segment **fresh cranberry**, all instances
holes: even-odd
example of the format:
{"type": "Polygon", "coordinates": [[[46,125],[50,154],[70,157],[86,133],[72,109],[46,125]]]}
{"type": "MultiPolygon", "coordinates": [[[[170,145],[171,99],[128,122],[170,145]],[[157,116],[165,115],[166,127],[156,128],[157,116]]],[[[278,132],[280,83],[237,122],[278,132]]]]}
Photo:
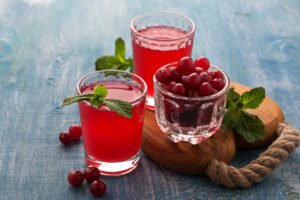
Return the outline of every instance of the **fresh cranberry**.
{"type": "Polygon", "coordinates": [[[70,144],[72,140],[72,139],[69,133],[67,132],[61,132],[59,135],[59,139],[62,144],[66,145],[70,145],[70,144]]]}
{"type": "Polygon", "coordinates": [[[171,92],[177,95],[184,96],[186,94],[186,90],[182,83],[176,83],[172,89],[171,92]]]}
{"type": "Polygon", "coordinates": [[[201,82],[209,82],[209,84],[212,80],[212,79],[209,73],[207,72],[202,72],[201,74],[200,72],[200,76],[199,74],[201,82]]]}
{"type": "Polygon", "coordinates": [[[195,71],[198,75],[199,74],[203,72],[205,72],[205,70],[201,67],[195,67],[195,71]]]}
{"type": "Polygon", "coordinates": [[[212,87],[210,83],[206,82],[203,82],[199,88],[198,87],[198,91],[199,95],[203,97],[204,96],[208,96],[214,94],[216,92],[214,88],[212,87]]]}
{"type": "Polygon", "coordinates": [[[194,89],[196,89],[201,82],[201,80],[200,76],[196,73],[195,72],[191,74],[186,77],[184,82],[183,83],[185,86],[186,87],[193,90],[194,89]]]}
{"type": "Polygon", "coordinates": [[[199,95],[197,91],[193,90],[189,90],[188,92],[188,96],[191,97],[199,97],[199,95]]]}
{"type": "Polygon", "coordinates": [[[84,174],[84,178],[89,182],[91,182],[95,180],[99,179],[100,175],[100,172],[98,168],[94,167],[89,167],[85,169],[84,174]]]}
{"type": "Polygon", "coordinates": [[[76,124],[72,124],[69,129],[69,133],[72,139],[76,141],[79,141],[82,135],[82,130],[80,125],[76,124]]]}
{"type": "Polygon", "coordinates": [[[173,66],[171,67],[169,67],[168,70],[170,73],[170,80],[172,81],[181,82],[181,76],[177,69],[177,67],[173,66]]]}
{"type": "Polygon", "coordinates": [[[68,177],[68,181],[73,187],[77,187],[81,185],[82,184],[84,180],[84,176],[82,172],[77,170],[72,170],[74,171],[69,172],[68,177]]]}
{"type": "Polygon", "coordinates": [[[158,70],[155,75],[157,80],[162,83],[166,83],[170,81],[171,77],[171,74],[169,70],[165,68],[162,68],[158,70]]]}
{"type": "Polygon", "coordinates": [[[225,85],[224,81],[222,81],[224,80],[220,78],[216,78],[212,80],[211,84],[213,88],[219,91],[223,89],[225,85]]]}
{"type": "Polygon", "coordinates": [[[222,72],[218,71],[214,71],[210,72],[210,74],[212,78],[212,79],[219,78],[223,79],[223,75],[222,72]]]}
{"type": "Polygon", "coordinates": [[[210,61],[205,57],[201,57],[197,58],[194,62],[195,67],[201,67],[205,70],[208,70],[210,66],[210,61]]]}
{"type": "Polygon", "coordinates": [[[90,190],[92,194],[96,197],[99,197],[105,194],[106,190],[106,184],[101,180],[94,180],[90,185],[90,190]]]}
{"type": "Polygon", "coordinates": [[[174,81],[172,81],[172,82],[164,84],[162,84],[162,87],[166,90],[170,92],[172,92],[172,88],[175,86],[176,82],[174,81]]]}
{"type": "Polygon", "coordinates": [[[191,58],[187,56],[185,57],[183,57],[179,60],[178,65],[178,71],[183,75],[188,75],[194,71],[194,64],[192,58],[191,58]]]}

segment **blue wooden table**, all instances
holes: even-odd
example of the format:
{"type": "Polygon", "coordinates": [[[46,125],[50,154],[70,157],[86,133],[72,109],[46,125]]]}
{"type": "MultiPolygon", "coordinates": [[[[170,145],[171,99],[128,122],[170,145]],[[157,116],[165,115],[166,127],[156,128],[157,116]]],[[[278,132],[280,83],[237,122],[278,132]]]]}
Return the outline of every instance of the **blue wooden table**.
{"type": "MultiPolygon", "coordinates": [[[[129,21],[137,14],[152,10],[167,10],[179,12],[193,19],[197,26],[193,53],[194,57],[201,55],[208,56],[214,64],[222,67],[229,75],[232,80],[251,86],[263,86],[271,98],[275,99],[285,112],[286,120],[299,129],[300,123],[300,0],[269,0],[259,1],[175,0],[158,1],[148,0],[138,1],[112,0],[108,1],[52,0],[0,0],[0,128],[0,200],[35,199],[94,199],[86,186],[76,189],[70,188],[66,181],[68,170],[84,168],[83,144],[75,144],[68,148],[63,147],[58,140],[59,132],[67,129],[71,123],[79,123],[79,116],[77,106],[72,106],[62,109],[60,106],[64,97],[74,94],[76,82],[83,75],[94,70],[94,62],[101,54],[112,54],[114,50],[113,41],[120,36],[125,39],[129,47],[130,41],[129,21]]],[[[113,178],[104,177],[108,187],[107,193],[102,199],[262,199],[300,199],[300,148],[263,182],[247,190],[230,190],[214,185],[207,177],[181,175],[165,169],[143,155],[140,166],[132,173],[123,177],[113,178]]],[[[260,151],[240,151],[233,162],[234,166],[241,166],[256,157],[260,151]]],[[[131,54],[131,48],[126,48],[129,56],[131,54]]]]}

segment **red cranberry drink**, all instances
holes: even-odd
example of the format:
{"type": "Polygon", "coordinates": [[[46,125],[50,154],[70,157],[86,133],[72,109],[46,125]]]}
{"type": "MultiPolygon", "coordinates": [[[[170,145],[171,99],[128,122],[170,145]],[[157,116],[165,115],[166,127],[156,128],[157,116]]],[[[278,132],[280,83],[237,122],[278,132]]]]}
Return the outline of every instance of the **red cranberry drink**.
{"type": "Polygon", "coordinates": [[[101,172],[101,174],[110,175],[120,175],[125,174],[133,170],[137,165],[140,157],[139,153],[141,145],[141,138],[143,125],[145,100],[147,89],[146,83],[139,77],[133,74],[124,71],[112,70],[105,70],[92,73],[82,78],[77,85],[77,93],[80,95],[93,93],[93,89],[99,84],[107,86],[108,93],[106,98],[111,99],[115,99],[130,102],[133,107],[132,118],[127,118],[109,110],[106,106],[103,105],[97,108],[93,106],[87,101],[83,101],[79,102],[79,108],[83,134],[83,140],[87,165],[97,167],[101,172]]]}
{"type": "Polygon", "coordinates": [[[165,64],[176,61],[185,56],[191,56],[195,27],[193,22],[188,18],[178,14],[166,12],[150,12],[138,16],[132,20],[131,25],[132,46],[133,50],[134,71],[145,80],[149,88],[147,96],[146,105],[149,108],[154,108],[154,103],[153,76],[156,70],[165,64]]]}
{"type": "Polygon", "coordinates": [[[155,102],[156,119],[161,130],[168,135],[171,140],[175,142],[184,141],[190,142],[192,144],[198,144],[218,131],[219,127],[221,126],[226,104],[226,100],[229,87],[229,78],[222,70],[215,66],[211,65],[208,59],[204,57],[200,57],[194,61],[189,57],[183,57],[177,62],[165,65],[156,72],[154,76],[155,102]]]}

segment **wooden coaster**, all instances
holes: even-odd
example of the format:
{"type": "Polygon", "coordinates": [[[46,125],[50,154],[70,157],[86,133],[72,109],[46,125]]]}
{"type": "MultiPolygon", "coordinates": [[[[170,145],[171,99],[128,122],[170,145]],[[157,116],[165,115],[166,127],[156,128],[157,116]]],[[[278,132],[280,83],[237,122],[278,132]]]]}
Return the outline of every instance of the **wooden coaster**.
{"type": "MultiPolygon", "coordinates": [[[[225,163],[229,163],[234,157],[236,150],[236,145],[240,148],[255,148],[263,146],[270,143],[275,136],[274,133],[279,122],[282,122],[284,118],[281,109],[274,101],[267,97],[266,98],[259,108],[255,110],[249,110],[249,112],[259,116],[265,124],[265,138],[263,141],[259,141],[252,144],[247,143],[239,136],[231,131],[225,132],[221,130],[208,139],[197,145],[192,145],[186,142],[174,143],[167,138],[167,137],[159,128],[156,121],[154,111],[146,110],[143,134],[142,146],[143,150],[149,157],[163,166],[174,171],[189,174],[196,174],[200,175],[203,174],[209,161],[214,158],[225,163]]],[[[234,86],[236,91],[240,93],[250,89],[250,88],[234,82],[230,84],[234,86]]]]}

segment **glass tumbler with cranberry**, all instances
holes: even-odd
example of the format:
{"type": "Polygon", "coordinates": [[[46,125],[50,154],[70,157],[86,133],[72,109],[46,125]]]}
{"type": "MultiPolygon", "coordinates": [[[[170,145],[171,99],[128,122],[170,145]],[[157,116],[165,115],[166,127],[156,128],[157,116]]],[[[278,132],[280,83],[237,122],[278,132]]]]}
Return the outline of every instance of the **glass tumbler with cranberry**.
{"type": "Polygon", "coordinates": [[[143,78],[146,82],[148,86],[148,91],[146,103],[146,107],[152,109],[154,108],[154,99],[153,80],[152,78],[156,70],[160,67],[168,63],[178,60],[184,56],[191,56],[195,29],[195,26],[193,21],[187,17],[176,13],[168,12],[148,12],[150,13],[145,13],[138,16],[133,19],[130,24],[133,54],[134,72],[143,78]]]}
{"type": "Polygon", "coordinates": [[[210,65],[208,60],[205,58],[196,59],[194,63],[190,57],[184,57],[178,62],[171,63],[164,66],[158,70],[153,77],[155,93],[155,108],[156,118],[159,126],[162,131],[167,134],[170,139],[175,142],[184,141],[194,144],[201,143],[204,139],[208,138],[218,131],[221,126],[226,104],[226,100],[229,87],[229,78],[221,69],[213,65],[210,65]]]}
{"type": "Polygon", "coordinates": [[[77,95],[93,93],[95,86],[100,85],[105,85],[108,91],[107,98],[120,100],[129,102],[133,109],[131,118],[127,118],[116,113],[110,110],[106,106],[102,105],[99,107],[92,106],[89,101],[79,101],[80,118],[83,132],[83,141],[85,152],[86,165],[97,167],[103,175],[116,176],[128,173],[136,168],[140,157],[140,153],[144,115],[144,109],[147,90],[147,85],[143,79],[136,75],[125,71],[113,70],[103,70],[91,73],[80,79],[77,85],[77,95]]]}

